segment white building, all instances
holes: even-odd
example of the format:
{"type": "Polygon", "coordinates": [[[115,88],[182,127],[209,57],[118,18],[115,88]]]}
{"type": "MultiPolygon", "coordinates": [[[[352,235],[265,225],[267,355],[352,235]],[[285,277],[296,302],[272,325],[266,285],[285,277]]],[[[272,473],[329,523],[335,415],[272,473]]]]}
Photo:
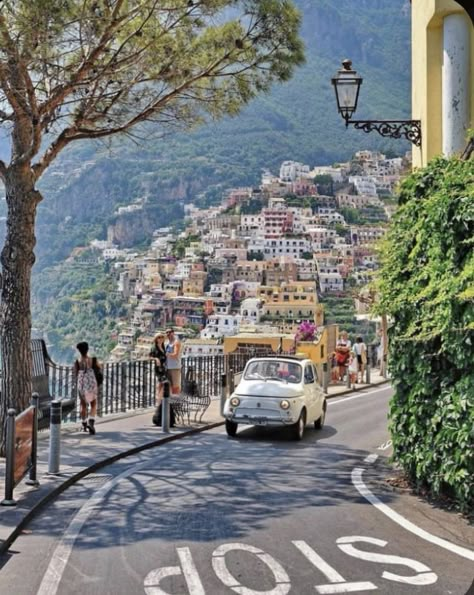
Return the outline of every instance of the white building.
{"type": "Polygon", "coordinates": [[[332,272],[330,273],[319,273],[318,278],[319,286],[321,293],[343,291],[344,287],[343,277],[337,272],[332,272]]]}
{"type": "Polygon", "coordinates": [[[262,301],[257,298],[245,298],[241,303],[240,309],[241,321],[243,323],[252,323],[256,324],[260,322],[261,317],[262,313],[262,301]]]}
{"type": "Polygon", "coordinates": [[[349,183],[353,184],[358,194],[364,194],[373,196],[377,195],[377,188],[376,181],[375,177],[371,176],[349,176],[349,183]]]}
{"type": "Polygon", "coordinates": [[[286,161],[281,164],[279,177],[282,182],[293,182],[302,177],[309,177],[310,170],[309,166],[298,162],[290,161],[286,161]]]}
{"type": "Polygon", "coordinates": [[[301,258],[304,253],[312,252],[312,243],[307,237],[297,236],[295,235],[290,237],[283,237],[276,239],[265,239],[264,256],[265,260],[271,260],[283,256],[292,256],[296,258],[301,258]]]}
{"type": "Polygon", "coordinates": [[[220,339],[210,339],[196,338],[194,339],[186,339],[183,344],[183,355],[192,357],[203,356],[214,356],[223,354],[223,345],[220,339]]]}
{"type": "Polygon", "coordinates": [[[206,326],[201,332],[200,335],[201,339],[213,339],[238,334],[241,320],[241,315],[232,316],[234,315],[228,315],[214,314],[209,316],[206,326]]]}

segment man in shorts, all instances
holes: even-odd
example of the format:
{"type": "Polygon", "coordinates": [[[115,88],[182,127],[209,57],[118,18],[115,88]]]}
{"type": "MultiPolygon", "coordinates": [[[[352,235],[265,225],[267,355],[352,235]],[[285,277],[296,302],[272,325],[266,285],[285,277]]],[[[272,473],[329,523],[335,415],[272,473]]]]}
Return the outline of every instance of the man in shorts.
{"type": "Polygon", "coordinates": [[[166,332],[167,340],[166,347],[167,363],[167,367],[171,385],[171,394],[176,395],[180,394],[181,388],[181,342],[175,334],[173,329],[168,329],[166,332]]]}

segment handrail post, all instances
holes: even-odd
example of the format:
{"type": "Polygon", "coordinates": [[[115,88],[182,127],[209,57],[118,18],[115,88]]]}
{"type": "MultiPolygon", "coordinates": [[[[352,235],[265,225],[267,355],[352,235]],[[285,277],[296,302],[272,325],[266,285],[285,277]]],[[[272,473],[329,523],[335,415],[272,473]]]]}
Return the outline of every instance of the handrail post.
{"type": "Polygon", "coordinates": [[[221,376],[221,385],[220,406],[220,413],[222,417],[224,414],[224,407],[227,396],[227,376],[224,372],[221,376]]]}
{"type": "Polygon", "coordinates": [[[15,459],[15,417],[16,413],[15,409],[8,409],[6,427],[6,464],[5,487],[5,498],[2,500],[1,505],[6,506],[15,506],[16,502],[13,498],[15,459]]]}
{"type": "Polygon", "coordinates": [[[32,396],[32,405],[34,409],[33,427],[32,434],[31,459],[31,465],[29,473],[29,478],[24,482],[28,485],[33,486],[39,486],[39,482],[37,479],[37,450],[38,428],[39,393],[34,393],[32,396]]]}
{"type": "Polygon", "coordinates": [[[61,401],[55,400],[51,402],[50,425],[50,435],[48,459],[48,474],[53,475],[59,474],[60,466],[60,448],[61,426],[61,401]]]}
{"type": "Polygon", "coordinates": [[[163,388],[162,411],[162,431],[165,433],[169,433],[170,404],[169,401],[170,388],[170,384],[168,380],[163,383],[163,388]]]}
{"type": "Polygon", "coordinates": [[[324,394],[328,394],[329,375],[328,374],[328,363],[324,361],[323,366],[323,390],[324,394]]]}

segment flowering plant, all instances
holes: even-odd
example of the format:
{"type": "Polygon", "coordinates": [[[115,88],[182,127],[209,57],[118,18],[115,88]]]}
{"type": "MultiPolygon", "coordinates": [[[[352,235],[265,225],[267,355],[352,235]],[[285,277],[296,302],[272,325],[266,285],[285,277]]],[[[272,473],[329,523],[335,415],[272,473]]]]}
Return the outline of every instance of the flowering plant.
{"type": "Polygon", "coordinates": [[[316,336],[317,326],[313,323],[309,321],[303,321],[299,326],[296,335],[295,339],[298,341],[314,341],[316,336]]]}

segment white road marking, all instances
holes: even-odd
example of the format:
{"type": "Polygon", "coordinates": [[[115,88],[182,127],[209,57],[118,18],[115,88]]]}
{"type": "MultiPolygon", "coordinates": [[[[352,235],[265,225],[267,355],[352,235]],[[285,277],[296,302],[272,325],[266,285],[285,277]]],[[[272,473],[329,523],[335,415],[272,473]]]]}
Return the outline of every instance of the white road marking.
{"type": "Polygon", "coordinates": [[[369,454],[364,460],[364,462],[368,463],[372,463],[376,461],[378,457],[378,455],[376,454],[369,454]]]}
{"type": "Polygon", "coordinates": [[[144,583],[144,590],[147,595],[169,595],[159,587],[160,582],[165,578],[171,576],[178,576],[182,574],[182,569],[178,566],[171,567],[167,567],[159,568],[150,572],[146,577],[144,583]]]}
{"type": "Polygon", "coordinates": [[[366,397],[371,396],[377,393],[384,392],[389,390],[393,390],[391,386],[388,386],[383,388],[376,388],[373,390],[363,393],[347,397],[342,396],[337,400],[332,398],[327,400],[329,406],[336,405],[341,403],[345,403],[349,401],[366,397]]]}
{"type": "Polygon", "coordinates": [[[386,450],[392,446],[392,441],[391,439],[389,440],[378,447],[377,450],[386,450]]]}
{"type": "Polygon", "coordinates": [[[336,543],[343,552],[350,556],[367,561],[377,563],[400,565],[408,566],[418,574],[411,576],[401,575],[385,571],[382,574],[382,578],[401,583],[415,585],[419,586],[432,584],[436,582],[438,577],[430,568],[418,561],[408,558],[392,555],[369,552],[357,549],[351,544],[359,542],[368,543],[383,547],[387,546],[387,542],[376,538],[359,536],[348,536],[337,539],[336,543]]]}
{"type": "Polygon", "coordinates": [[[283,567],[271,556],[258,548],[244,543],[228,543],[220,546],[213,551],[212,558],[212,566],[217,577],[228,587],[240,595],[287,595],[291,588],[290,579],[283,567]],[[228,570],[225,559],[225,554],[235,550],[244,551],[254,554],[263,562],[267,565],[274,575],[276,585],[272,590],[266,591],[258,591],[242,586],[234,576],[228,570]]]}
{"type": "Polygon", "coordinates": [[[88,519],[92,512],[100,509],[100,504],[103,499],[112,488],[123,479],[133,474],[142,468],[150,465],[150,461],[148,460],[139,463],[128,469],[105,484],[91,496],[91,497],[81,508],[72,519],[63,536],[56,548],[41,582],[37,595],[56,595],[61,580],[73,549],[76,540],[84,524],[88,519]]]}
{"type": "Polygon", "coordinates": [[[324,594],[344,593],[371,590],[376,590],[378,587],[369,581],[363,582],[355,582],[349,583],[312,548],[304,541],[291,541],[303,554],[332,584],[326,585],[316,585],[315,588],[319,593],[324,594]]]}
{"type": "Polygon", "coordinates": [[[177,553],[180,560],[184,575],[189,591],[189,595],[205,595],[205,591],[201,581],[189,548],[184,547],[182,548],[177,548],[177,553]]]}
{"type": "Polygon", "coordinates": [[[413,523],[398,513],[382,502],[367,488],[362,479],[364,469],[360,468],[354,468],[351,475],[353,484],[362,496],[366,499],[380,511],[405,529],[425,540],[458,555],[470,560],[474,560],[474,551],[468,549],[457,545],[431,534],[413,523]]]}

